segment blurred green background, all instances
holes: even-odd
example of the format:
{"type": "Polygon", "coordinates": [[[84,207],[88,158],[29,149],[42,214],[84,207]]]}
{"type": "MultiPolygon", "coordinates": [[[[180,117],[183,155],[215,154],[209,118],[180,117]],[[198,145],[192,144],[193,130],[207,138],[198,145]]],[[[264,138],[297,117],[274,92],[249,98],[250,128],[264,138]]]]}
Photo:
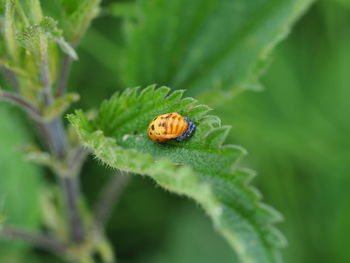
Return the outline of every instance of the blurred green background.
{"type": "MultiPolygon", "coordinates": [[[[256,170],[259,174],[254,183],[263,194],[265,201],[283,213],[285,220],[279,227],[287,237],[289,245],[281,251],[287,263],[336,262],[350,262],[350,195],[349,191],[350,177],[350,2],[345,0],[323,1],[315,3],[296,25],[290,35],[274,50],[271,63],[261,80],[264,87],[262,91],[246,91],[215,107],[214,113],[222,118],[223,123],[233,125],[228,142],[244,146],[250,152],[243,164],[256,170]]],[[[230,263],[235,262],[235,256],[227,244],[213,229],[209,220],[202,210],[191,201],[164,192],[148,179],[135,176],[127,188],[109,224],[107,232],[115,247],[120,263],[230,263]]],[[[117,90],[125,88],[117,70],[120,65],[121,43],[121,18],[109,10],[96,20],[78,48],[80,59],[73,67],[69,87],[81,94],[81,100],[76,106],[86,109],[97,107],[102,100],[117,90]]],[[[91,205],[97,197],[99,188],[113,175],[113,171],[105,169],[92,159],[85,164],[82,175],[82,189],[91,205]]],[[[0,149],[0,162],[3,167],[9,167],[2,157],[16,143],[23,142],[23,135],[11,132],[20,128],[16,127],[1,130],[1,137],[14,139],[0,149]]],[[[22,255],[36,263],[55,259],[41,251],[20,248],[22,255]]],[[[1,262],[20,262],[20,254],[3,249],[7,254],[1,262]]],[[[16,186],[16,171],[9,171],[13,177],[9,185],[16,186]]],[[[26,186],[29,190],[38,186],[35,182],[26,186]]],[[[103,6],[108,7],[113,1],[105,1],[103,6]]],[[[138,83],[145,86],[152,83],[138,83]]],[[[27,203],[35,201],[26,199],[27,203]]]]}

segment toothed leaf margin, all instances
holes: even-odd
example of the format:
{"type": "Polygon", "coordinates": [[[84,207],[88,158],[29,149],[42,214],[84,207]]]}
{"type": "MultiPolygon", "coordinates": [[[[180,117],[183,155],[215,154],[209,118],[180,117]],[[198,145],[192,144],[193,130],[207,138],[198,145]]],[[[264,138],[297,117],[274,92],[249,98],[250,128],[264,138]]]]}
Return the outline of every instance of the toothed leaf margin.
{"type": "Polygon", "coordinates": [[[166,190],[194,199],[200,204],[211,218],[216,228],[226,239],[235,250],[242,262],[282,262],[277,249],[285,245],[284,236],[272,225],[282,219],[281,215],[275,210],[260,202],[260,193],[254,188],[248,185],[254,173],[247,169],[239,168],[237,164],[239,160],[246,152],[243,148],[232,145],[223,145],[229,130],[230,126],[222,126],[219,117],[207,114],[211,109],[205,105],[198,105],[193,98],[181,98],[184,91],[178,90],[171,93],[169,88],[152,85],[142,90],[138,88],[128,89],[121,93],[117,93],[108,100],[104,101],[96,117],[90,121],[82,111],[78,111],[67,117],[83,142],[101,162],[111,167],[137,174],[147,175],[166,190]],[[156,144],[147,137],[147,128],[150,121],[156,116],[168,112],[177,112],[190,118],[197,126],[196,132],[189,140],[179,143],[171,141],[165,144],[156,144]]]}

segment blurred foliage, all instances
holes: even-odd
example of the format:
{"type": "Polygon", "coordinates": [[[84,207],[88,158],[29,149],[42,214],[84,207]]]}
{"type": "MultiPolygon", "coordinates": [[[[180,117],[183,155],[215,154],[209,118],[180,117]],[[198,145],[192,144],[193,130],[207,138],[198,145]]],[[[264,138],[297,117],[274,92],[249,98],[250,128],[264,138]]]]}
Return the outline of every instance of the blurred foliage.
{"type": "MultiPolygon", "coordinates": [[[[282,211],[286,219],[282,226],[283,230],[289,241],[289,246],[283,250],[285,261],[290,263],[331,262],[350,262],[350,252],[348,248],[350,232],[350,197],[348,192],[350,148],[349,131],[350,37],[349,33],[350,13],[349,0],[323,0],[314,5],[274,54],[271,65],[262,80],[266,90],[257,93],[247,92],[222,105],[215,113],[234,126],[230,139],[233,143],[245,145],[249,152],[248,164],[259,172],[256,182],[262,190],[266,201],[282,211]]],[[[164,257],[172,263],[195,262],[193,258],[199,258],[204,263],[213,257],[223,263],[232,262],[232,253],[220,237],[209,228],[210,224],[204,213],[187,200],[164,192],[148,180],[136,177],[128,187],[108,227],[107,232],[115,247],[121,263],[164,262],[164,257]],[[194,246],[196,250],[185,250],[187,246],[194,246]],[[203,258],[197,256],[203,252],[203,258]]],[[[84,108],[95,107],[103,98],[124,87],[125,78],[116,71],[122,55],[121,20],[124,12],[111,11],[111,4],[121,1],[104,1],[101,14],[78,48],[79,62],[74,64],[69,84],[71,89],[81,94],[80,106],[84,108]]],[[[97,191],[113,172],[92,161],[88,161],[83,171],[83,190],[91,204],[98,195],[97,191]]],[[[22,139],[27,140],[25,134],[20,132],[17,123],[12,126],[1,125],[0,150],[6,145],[12,149],[22,139]]],[[[51,1],[43,0],[43,5],[52,17],[60,21],[59,27],[63,27],[60,12],[55,6],[59,0],[51,1]]],[[[26,254],[26,262],[54,262],[52,257],[32,249],[31,254],[26,254]]],[[[17,207],[36,195],[24,195],[24,191],[32,191],[22,186],[14,197],[17,207]]],[[[0,262],[23,262],[12,258],[20,251],[5,254],[2,242],[0,254],[7,259],[0,262]]],[[[5,160],[11,161],[7,150],[1,165],[0,177],[2,189],[5,160]]],[[[148,80],[169,85],[172,79],[148,80]]],[[[25,180],[36,180],[21,176],[21,183],[26,184],[25,180]]],[[[74,8],[74,1],[64,1],[72,4],[69,14],[74,8]]],[[[17,161],[13,169],[22,169],[17,161]]],[[[1,122],[5,123],[6,118],[1,114],[1,122]]],[[[6,86],[5,80],[0,79],[2,86],[6,86]]],[[[4,49],[0,42],[0,53],[4,49]]],[[[151,83],[135,83],[146,85],[151,83]]],[[[27,168],[26,173],[33,168],[27,168]]]]}
{"type": "Polygon", "coordinates": [[[155,263],[179,263],[210,263],[214,262],[227,263],[232,263],[238,261],[228,245],[217,233],[210,231],[211,227],[210,221],[202,215],[202,213],[199,209],[189,205],[185,205],[177,211],[183,216],[177,218],[173,218],[169,225],[169,232],[160,249],[155,256],[140,262],[155,263]],[[194,251],[198,252],[194,256],[194,251]]]}
{"type": "Polygon", "coordinates": [[[268,61],[268,56],[275,44],[285,37],[293,23],[304,11],[312,1],[308,0],[265,0],[253,1],[209,0],[205,1],[199,0],[188,1],[184,0],[172,1],[154,0],[139,1],[139,14],[136,18],[128,19],[124,27],[126,43],[121,58],[120,72],[124,85],[132,86],[155,83],[175,88],[187,88],[191,95],[201,93],[213,89],[227,93],[237,89],[256,88],[258,76],[268,61]]]}
{"type": "Polygon", "coordinates": [[[348,10],[329,2],[321,2],[300,22],[289,39],[276,51],[274,62],[262,80],[266,88],[263,93],[247,93],[218,109],[223,115],[226,121],[231,121],[235,128],[230,140],[244,144],[250,153],[250,164],[259,171],[259,184],[270,203],[282,210],[286,220],[283,227],[291,245],[285,251],[287,262],[350,262],[350,252],[346,249],[350,232],[349,193],[347,189],[350,182],[349,171],[350,149],[350,124],[349,120],[350,106],[350,85],[350,34],[349,30],[350,14],[348,10]]]}
{"type": "MultiPolygon", "coordinates": [[[[40,210],[39,195],[42,185],[42,179],[40,170],[32,164],[25,161],[24,155],[19,151],[19,147],[30,139],[27,128],[21,121],[17,111],[2,104],[0,110],[0,118],[2,123],[6,123],[6,125],[1,125],[0,134],[0,188],[0,213],[5,215],[1,219],[2,222],[7,224],[24,227],[30,229],[34,229],[38,228],[41,220],[40,210]]],[[[11,242],[0,241],[0,262],[21,262],[27,255],[29,249],[28,245],[23,243],[19,244],[11,242]]]]}

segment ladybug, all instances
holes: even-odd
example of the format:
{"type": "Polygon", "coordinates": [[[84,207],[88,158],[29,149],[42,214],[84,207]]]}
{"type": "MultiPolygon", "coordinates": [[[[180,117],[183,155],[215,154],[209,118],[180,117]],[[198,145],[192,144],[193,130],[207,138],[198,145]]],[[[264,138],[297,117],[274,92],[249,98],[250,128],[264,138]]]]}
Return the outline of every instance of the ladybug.
{"type": "Polygon", "coordinates": [[[148,135],[152,141],[162,143],[167,141],[171,139],[176,139],[177,142],[181,142],[193,135],[196,128],[196,126],[191,120],[186,117],[181,116],[179,113],[173,112],[172,113],[168,113],[160,115],[154,118],[149,125],[148,130],[148,135]]]}

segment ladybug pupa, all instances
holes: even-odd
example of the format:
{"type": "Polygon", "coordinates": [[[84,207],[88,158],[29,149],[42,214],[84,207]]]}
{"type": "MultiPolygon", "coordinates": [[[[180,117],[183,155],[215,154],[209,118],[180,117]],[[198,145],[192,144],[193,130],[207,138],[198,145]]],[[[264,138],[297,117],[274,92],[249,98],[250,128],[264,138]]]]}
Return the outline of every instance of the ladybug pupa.
{"type": "Polygon", "coordinates": [[[168,113],[160,115],[154,118],[149,125],[148,130],[148,135],[152,141],[162,143],[172,139],[174,139],[178,142],[181,142],[188,138],[192,136],[195,130],[196,126],[189,118],[181,116],[179,113],[174,112],[168,113]]]}

